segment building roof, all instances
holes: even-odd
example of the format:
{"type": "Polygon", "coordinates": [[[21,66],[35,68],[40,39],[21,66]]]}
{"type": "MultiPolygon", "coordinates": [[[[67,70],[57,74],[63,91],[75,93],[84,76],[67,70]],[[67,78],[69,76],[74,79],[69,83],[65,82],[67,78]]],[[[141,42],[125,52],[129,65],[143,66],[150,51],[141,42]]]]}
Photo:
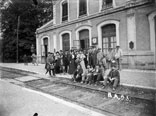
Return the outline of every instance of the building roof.
{"type": "Polygon", "coordinates": [[[60,0],[52,0],[53,4],[55,5],[57,2],[58,1],[60,0]]]}
{"type": "Polygon", "coordinates": [[[52,20],[48,22],[42,26],[38,28],[37,27],[37,31],[48,28],[48,27],[53,26],[53,20],[52,20]]]}

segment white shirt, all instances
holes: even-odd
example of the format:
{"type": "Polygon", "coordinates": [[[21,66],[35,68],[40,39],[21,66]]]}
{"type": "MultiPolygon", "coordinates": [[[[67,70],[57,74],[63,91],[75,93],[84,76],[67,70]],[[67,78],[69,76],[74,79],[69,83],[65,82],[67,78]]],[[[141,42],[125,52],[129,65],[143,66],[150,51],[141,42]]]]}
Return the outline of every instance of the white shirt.
{"type": "Polygon", "coordinates": [[[116,48],[115,55],[116,60],[117,59],[122,57],[122,51],[119,47],[118,51],[116,48]]]}

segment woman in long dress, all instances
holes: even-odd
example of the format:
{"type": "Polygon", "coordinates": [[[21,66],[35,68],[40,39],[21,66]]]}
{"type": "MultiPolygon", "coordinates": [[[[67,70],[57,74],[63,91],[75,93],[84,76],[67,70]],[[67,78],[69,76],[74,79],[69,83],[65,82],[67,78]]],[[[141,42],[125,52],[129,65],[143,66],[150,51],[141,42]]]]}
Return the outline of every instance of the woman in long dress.
{"type": "Polygon", "coordinates": [[[80,64],[83,70],[84,73],[86,69],[84,61],[85,56],[81,50],[77,57],[80,61],[80,64]]]}
{"type": "Polygon", "coordinates": [[[60,56],[59,52],[56,52],[55,59],[56,64],[55,67],[55,72],[56,74],[60,73],[60,56]]]}
{"type": "Polygon", "coordinates": [[[69,72],[67,73],[72,74],[73,74],[76,69],[76,65],[75,61],[76,57],[73,51],[71,51],[70,58],[69,64],[70,62],[69,67],[69,72]]]}

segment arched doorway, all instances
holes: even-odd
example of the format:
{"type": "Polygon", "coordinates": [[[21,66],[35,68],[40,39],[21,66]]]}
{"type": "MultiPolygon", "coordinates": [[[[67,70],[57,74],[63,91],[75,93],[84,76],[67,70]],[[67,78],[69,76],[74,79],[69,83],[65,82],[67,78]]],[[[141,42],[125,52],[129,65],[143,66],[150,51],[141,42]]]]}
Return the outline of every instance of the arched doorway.
{"type": "Polygon", "coordinates": [[[110,47],[114,49],[116,48],[116,42],[117,44],[116,39],[116,29],[115,24],[108,24],[106,25],[105,25],[101,27],[102,29],[102,49],[104,53],[107,53],[108,52],[108,48],[110,47]]]}
{"type": "Polygon", "coordinates": [[[80,47],[82,49],[88,49],[89,45],[89,30],[88,29],[84,29],[84,30],[79,31],[79,35],[80,47]]]}
{"type": "Polygon", "coordinates": [[[62,35],[62,50],[65,51],[70,50],[70,44],[69,33],[66,33],[62,35]]]}
{"type": "Polygon", "coordinates": [[[47,58],[48,54],[48,38],[47,37],[43,39],[44,52],[45,58],[47,58]]]}
{"type": "Polygon", "coordinates": [[[155,30],[155,55],[156,53],[156,15],[154,18],[155,30]]]}
{"type": "MultiPolygon", "coordinates": [[[[155,54],[154,52],[155,56],[153,57],[156,57],[156,15],[154,18],[155,30],[155,47],[154,45],[155,49],[154,47],[155,54]]],[[[155,61],[155,68],[156,66],[156,59],[155,61]]]]}

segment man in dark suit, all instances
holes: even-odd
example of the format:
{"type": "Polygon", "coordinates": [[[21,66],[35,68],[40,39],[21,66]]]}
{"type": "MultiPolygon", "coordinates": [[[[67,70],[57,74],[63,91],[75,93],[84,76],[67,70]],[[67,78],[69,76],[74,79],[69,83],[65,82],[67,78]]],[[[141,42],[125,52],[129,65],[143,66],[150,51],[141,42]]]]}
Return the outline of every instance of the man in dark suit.
{"type": "Polygon", "coordinates": [[[66,50],[63,56],[63,64],[65,68],[65,73],[69,72],[68,71],[69,65],[69,59],[68,52],[66,50]]]}

